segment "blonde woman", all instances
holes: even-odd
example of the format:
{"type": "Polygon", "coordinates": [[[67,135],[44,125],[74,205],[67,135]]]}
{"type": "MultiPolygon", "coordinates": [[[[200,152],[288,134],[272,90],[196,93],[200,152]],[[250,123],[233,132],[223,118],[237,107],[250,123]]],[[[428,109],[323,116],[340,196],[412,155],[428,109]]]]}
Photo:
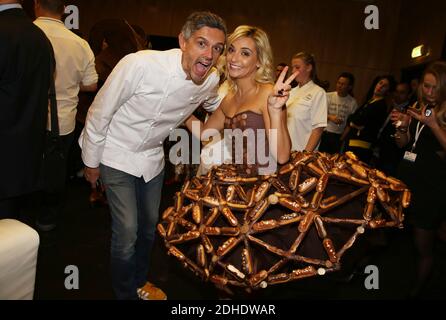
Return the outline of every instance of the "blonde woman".
{"type": "Polygon", "coordinates": [[[411,293],[414,297],[419,294],[427,282],[432,270],[435,232],[446,218],[443,181],[446,181],[446,62],[433,62],[424,72],[418,92],[418,101],[413,108],[409,108],[407,114],[402,114],[396,110],[392,111],[391,118],[397,129],[396,142],[400,147],[404,147],[406,151],[405,155],[398,168],[400,178],[406,183],[413,193],[411,206],[408,211],[408,219],[414,226],[414,240],[418,255],[417,280],[411,293]]]}

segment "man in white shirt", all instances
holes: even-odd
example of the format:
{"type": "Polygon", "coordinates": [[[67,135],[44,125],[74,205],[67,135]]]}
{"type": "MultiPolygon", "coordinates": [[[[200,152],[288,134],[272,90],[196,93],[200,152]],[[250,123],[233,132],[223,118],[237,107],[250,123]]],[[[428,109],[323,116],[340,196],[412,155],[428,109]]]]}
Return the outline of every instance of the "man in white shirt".
{"type": "Polygon", "coordinates": [[[330,154],[339,153],[341,148],[341,136],[346,126],[348,117],[355,112],[358,107],[356,100],[350,94],[352,91],[354,83],[354,76],[350,73],[344,72],[339,75],[336,86],[336,91],[327,93],[328,117],[327,126],[322,136],[321,143],[319,150],[330,154]]]}
{"type": "Polygon", "coordinates": [[[224,21],[216,15],[209,12],[196,12],[189,16],[179,36],[180,49],[174,49],[166,51],[141,51],[124,57],[115,68],[96,97],[89,111],[83,133],[79,140],[82,150],[86,179],[94,186],[100,176],[105,186],[112,217],[111,263],[113,288],[118,299],[134,299],[138,297],[152,299],[165,299],[167,295],[147,281],[149,261],[159,215],[159,208],[163,178],[164,161],[163,142],[175,128],[184,122],[201,103],[207,111],[214,111],[220,103],[217,92],[219,75],[214,66],[224,49],[226,38],[226,27],[224,21]]]}
{"type": "MultiPolygon", "coordinates": [[[[46,35],[52,44],[56,61],[55,78],[55,83],[60,140],[65,157],[58,166],[51,168],[49,172],[45,172],[44,206],[38,216],[37,227],[42,231],[49,231],[56,227],[56,219],[59,215],[62,208],[62,203],[66,174],[68,152],[73,142],[79,91],[96,91],[98,78],[95,68],[95,57],[87,42],[66,28],[62,20],[65,9],[64,0],[35,0],[35,13],[37,18],[34,22],[46,35]]],[[[51,144],[52,140],[50,136],[51,126],[51,112],[48,112],[47,139],[47,149],[51,144]]]]}

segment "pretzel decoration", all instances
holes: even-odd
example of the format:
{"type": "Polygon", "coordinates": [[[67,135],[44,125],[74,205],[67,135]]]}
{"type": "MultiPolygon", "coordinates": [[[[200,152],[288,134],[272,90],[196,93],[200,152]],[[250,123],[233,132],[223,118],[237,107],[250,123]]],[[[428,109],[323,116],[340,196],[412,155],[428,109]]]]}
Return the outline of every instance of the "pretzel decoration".
{"type": "Polygon", "coordinates": [[[340,269],[343,256],[366,231],[378,228],[403,227],[404,215],[402,211],[410,205],[411,193],[404,183],[364,164],[352,153],[330,155],[323,153],[294,152],[289,163],[279,168],[277,174],[269,176],[249,176],[239,173],[237,166],[226,164],[212,169],[207,175],[187,181],[175,196],[174,204],[164,212],[157,230],[164,240],[169,254],[177,258],[183,265],[205,281],[210,281],[221,288],[239,287],[248,291],[315,276],[321,276],[340,269]],[[315,246],[320,249],[313,252],[315,246]]]}

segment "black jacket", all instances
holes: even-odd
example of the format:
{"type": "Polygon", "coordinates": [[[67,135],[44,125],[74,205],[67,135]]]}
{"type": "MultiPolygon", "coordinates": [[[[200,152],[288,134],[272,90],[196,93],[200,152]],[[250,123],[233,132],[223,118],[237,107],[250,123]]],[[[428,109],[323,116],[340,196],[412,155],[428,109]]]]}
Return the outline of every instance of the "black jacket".
{"type": "Polygon", "coordinates": [[[0,163],[0,199],[5,199],[33,192],[41,187],[41,173],[48,108],[48,93],[50,80],[51,46],[44,33],[36,26],[32,22],[21,9],[11,9],[0,12],[0,148],[1,152],[0,163]]]}

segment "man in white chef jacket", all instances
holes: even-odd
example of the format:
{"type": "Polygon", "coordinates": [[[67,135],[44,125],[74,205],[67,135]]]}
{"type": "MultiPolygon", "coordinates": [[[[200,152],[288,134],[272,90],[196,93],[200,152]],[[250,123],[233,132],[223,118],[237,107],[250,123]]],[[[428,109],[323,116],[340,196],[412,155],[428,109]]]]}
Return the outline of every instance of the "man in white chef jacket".
{"type": "Polygon", "coordinates": [[[224,50],[226,38],[226,27],[224,21],[218,16],[209,12],[195,12],[189,16],[179,36],[180,49],[174,49],[166,51],[141,51],[124,57],[115,68],[98,94],[89,110],[84,130],[79,140],[82,150],[82,156],[85,166],[85,177],[94,186],[100,177],[105,187],[112,217],[111,266],[113,288],[117,299],[166,299],[166,295],[147,280],[150,255],[154,240],[156,225],[158,219],[164,168],[163,142],[175,128],[184,122],[201,103],[209,111],[214,111],[220,103],[217,93],[219,75],[214,66],[224,50]]]}

